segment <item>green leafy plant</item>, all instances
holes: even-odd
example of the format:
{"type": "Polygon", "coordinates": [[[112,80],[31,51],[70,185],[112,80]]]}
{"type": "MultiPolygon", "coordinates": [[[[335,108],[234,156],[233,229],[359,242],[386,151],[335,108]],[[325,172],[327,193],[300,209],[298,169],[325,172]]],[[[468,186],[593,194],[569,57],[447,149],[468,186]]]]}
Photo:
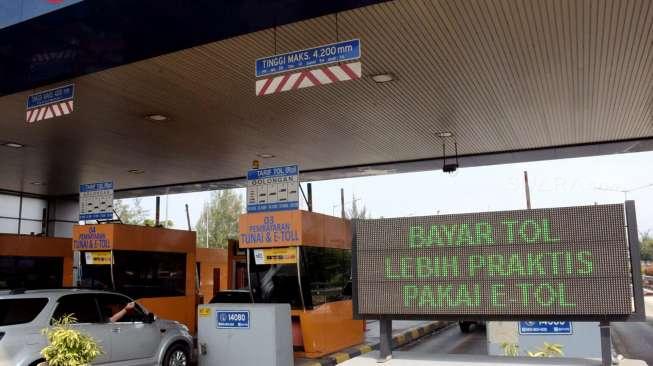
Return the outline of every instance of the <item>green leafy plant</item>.
{"type": "MultiPolygon", "coordinates": [[[[531,357],[560,357],[564,356],[563,345],[551,343],[544,342],[544,345],[540,348],[534,351],[527,351],[527,355],[531,357]]],[[[503,350],[505,356],[514,357],[519,356],[519,346],[515,343],[506,343],[508,342],[500,344],[503,350]]]]}
{"type": "Polygon", "coordinates": [[[42,332],[48,338],[48,346],[41,350],[41,354],[45,359],[48,366],[82,366],[89,365],[103,352],[97,341],[88,335],[71,327],[72,324],[76,323],[76,319],[71,315],[66,315],[59,319],[52,322],[52,327],[44,329],[42,332]]]}
{"type": "Polygon", "coordinates": [[[563,350],[563,345],[551,343],[544,342],[544,345],[539,349],[533,352],[528,351],[528,355],[531,357],[559,357],[564,356],[563,350]]]}
{"type": "Polygon", "coordinates": [[[511,343],[505,342],[501,344],[502,348],[505,356],[513,357],[517,357],[519,354],[519,346],[515,343],[511,343]]]}

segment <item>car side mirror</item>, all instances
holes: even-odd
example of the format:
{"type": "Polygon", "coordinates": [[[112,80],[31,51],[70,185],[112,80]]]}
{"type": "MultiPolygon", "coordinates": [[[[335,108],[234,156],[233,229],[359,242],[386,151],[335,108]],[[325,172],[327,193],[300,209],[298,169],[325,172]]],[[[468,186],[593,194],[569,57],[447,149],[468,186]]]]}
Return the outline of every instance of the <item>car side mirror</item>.
{"type": "Polygon", "coordinates": [[[155,319],[155,314],[150,312],[151,313],[147,313],[144,318],[144,323],[150,324],[155,322],[156,317],[155,319]]]}

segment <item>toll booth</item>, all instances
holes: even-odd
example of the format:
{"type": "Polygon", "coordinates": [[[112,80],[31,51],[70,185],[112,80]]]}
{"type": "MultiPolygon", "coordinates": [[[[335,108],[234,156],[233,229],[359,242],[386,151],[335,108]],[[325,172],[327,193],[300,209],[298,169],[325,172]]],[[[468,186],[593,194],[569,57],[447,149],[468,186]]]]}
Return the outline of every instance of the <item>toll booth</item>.
{"type": "Polygon", "coordinates": [[[228,242],[228,254],[229,272],[228,289],[236,289],[234,290],[248,289],[249,287],[247,264],[247,250],[240,248],[238,240],[230,239],[228,242]]]}
{"type": "Polygon", "coordinates": [[[353,318],[351,294],[351,228],[349,220],[298,210],[269,213],[254,213],[242,215],[239,222],[240,248],[247,248],[250,291],[253,303],[288,303],[291,307],[292,337],[294,354],[299,357],[317,358],[362,343],[364,339],[364,322],[353,318]]]}
{"type": "Polygon", "coordinates": [[[26,289],[41,289],[65,287],[72,287],[73,275],[73,252],[70,246],[70,239],[49,237],[5,234],[0,234],[0,290],[21,288],[26,289]]]}
{"type": "Polygon", "coordinates": [[[197,281],[196,285],[199,293],[199,297],[198,304],[203,304],[207,303],[221,290],[228,288],[229,272],[228,249],[220,248],[196,248],[196,265],[197,281]]]}
{"type": "Polygon", "coordinates": [[[196,273],[196,232],[120,224],[103,224],[99,225],[76,225],[73,229],[73,250],[80,251],[79,286],[112,290],[128,295],[161,318],[175,320],[187,325],[194,334],[196,326],[196,273]]]}
{"type": "Polygon", "coordinates": [[[199,297],[198,304],[207,304],[221,291],[236,289],[248,289],[246,250],[238,248],[238,240],[229,239],[227,248],[196,248],[196,270],[197,278],[196,285],[199,297]]]}

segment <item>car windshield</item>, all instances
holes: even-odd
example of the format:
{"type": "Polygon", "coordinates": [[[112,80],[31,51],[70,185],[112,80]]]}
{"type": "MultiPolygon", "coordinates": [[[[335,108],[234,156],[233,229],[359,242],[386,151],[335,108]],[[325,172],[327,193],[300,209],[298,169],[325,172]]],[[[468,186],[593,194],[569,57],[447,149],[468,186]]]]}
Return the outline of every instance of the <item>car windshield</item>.
{"type": "Polygon", "coordinates": [[[48,302],[48,298],[18,298],[16,299],[0,299],[0,326],[5,326],[29,323],[34,320],[43,309],[48,302]]]}

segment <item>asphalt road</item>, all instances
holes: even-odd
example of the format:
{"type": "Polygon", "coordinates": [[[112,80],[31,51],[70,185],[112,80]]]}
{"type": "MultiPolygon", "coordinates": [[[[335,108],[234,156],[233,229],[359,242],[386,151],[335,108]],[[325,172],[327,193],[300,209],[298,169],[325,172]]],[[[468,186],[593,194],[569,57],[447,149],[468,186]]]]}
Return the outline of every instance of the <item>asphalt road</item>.
{"type": "Polygon", "coordinates": [[[645,322],[619,323],[612,323],[612,332],[613,344],[616,352],[623,355],[626,358],[644,360],[649,365],[653,365],[653,320],[649,319],[645,322]]]}
{"type": "Polygon", "coordinates": [[[645,303],[647,319],[646,322],[612,323],[612,329],[611,333],[614,349],[617,353],[622,355],[626,358],[644,360],[649,365],[653,365],[653,297],[646,296],[645,303]]]}
{"type": "Polygon", "coordinates": [[[461,332],[456,323],[454,325],[414,342],[399,349],[402,351],[415,351],[423,353],[444,354],[464,354],[487,355],[487,349],[486,332],[484,328],[480,329],[475,329],[471,332],[466,334],[461,332]]]}

